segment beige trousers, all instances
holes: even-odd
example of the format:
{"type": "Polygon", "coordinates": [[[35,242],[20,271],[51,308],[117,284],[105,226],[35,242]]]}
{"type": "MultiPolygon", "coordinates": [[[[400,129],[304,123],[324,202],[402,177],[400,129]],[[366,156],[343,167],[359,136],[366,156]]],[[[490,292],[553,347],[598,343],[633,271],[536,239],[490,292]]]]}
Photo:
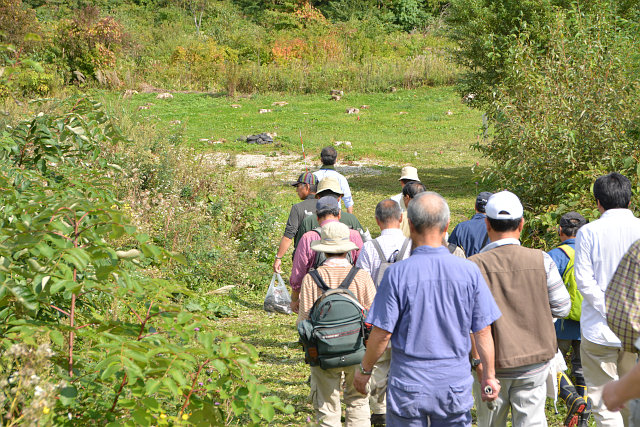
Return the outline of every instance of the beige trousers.
{"type": "Polygon", "coordinates": [[[494,427],[503,427],[507,425],[507,419],[511,409],[512,427],[532,427],[537,426],[546,427],[547,423],[545,411],[546,393],[547,389],[546,384],[546,380],[548,376],[548,369],[532,377],[517,379],[506,379],[498,376],[501,386],[498,399],[496,401],[496,411],[488,411],[489,421],[485,424],[484,420],[478,419],[478,425],[488,425],[494,427]]]}
{"type": "Polygon", "coordinates": [[[371,410],[373,414],[386,414],[386,396],[388,376],[391,359],[391,348],[387,348],[375,364],[369,383],[370,387],[370,393],[369,402],[371,410]]]}
{"type": "Polygon", "coordinates": [[[612,412],[607,410],[602,398],[602,392],[605,384],[611,381],[616,380],[631,370],[636,363],[637,355],[633,353],[627,352],[618,347],[603,346],[586,340],[583,335],[580,349],[583,372],[588,389],[588,394],[592,401],[592,410],[594,418],[598,427],[619,427],[623,425],[628,426],[629,413],[628,409],[624,409],[620,412],[612,412]]]}
{"type": "Polygon", "coordinates": [[[486,402],[483,402],[481,398],[481,380],[478,376],[476,371],[472,369],[472,374],[474,378],[474,382],[472,388],[472,393],[474,398],[474,402],[476,410],[477,427],[489,427],[489,409],[486,402]]]}
{"type": "Polygon", "coordinates": [[[345,377],[344,402],[346,406],[345,427],[370,427],[370,413],[368,395],[363,395],[358,392],[353,385],[354,375],[358,365],[324,370],[317,366],[311,366],[311,372],[310,397],[316,413],[316,422],[319,427],[341,427],[341,410],[340,395],[343,372],[345,377]]]}

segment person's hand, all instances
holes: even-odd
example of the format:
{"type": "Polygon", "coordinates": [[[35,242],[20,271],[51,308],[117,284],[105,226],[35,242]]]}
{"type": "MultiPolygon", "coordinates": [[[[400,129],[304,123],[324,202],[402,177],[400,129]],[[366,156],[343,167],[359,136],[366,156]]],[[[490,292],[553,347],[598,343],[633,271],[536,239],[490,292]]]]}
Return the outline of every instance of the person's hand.
{"type": "Polygon", "coordinates": [[[602,397],[604,402],[606,406],[609,411],[615,412],[619,411],[624,408],[624,402],[620,399],[618,390],[619,386],[619,381],[612,381],[605,385],[602,393],[602,397]]]}
{"type": "Polygon", "coordinates": [[[490,378],[483,378],[481,385],[481,399],[484,401],[493,401],[497,399],[501,388],[500,383],[495,377],[490,378]],[[492,394],[485,394],[485,388],[489,385],[492,389],[492,394]]]}
{"type": "Polygon", "coordinates": [[[282,260],[276,258],[273,265],[273,269],[275,273],[280,273],[282,272],[281,268],[282,260]]]}
{"type": "Polygon", "coordinates": [[[372,375],[366,375],[361,373],[358,367],[355,367],[354,386],[356,390],[360,393],[364,395],[368,394],[367,387],[368,382],[371,376],[372,375]]]}
{"type": "Polygon", "coordinates": [[[294,301],[293,298],[290,304],[290,306],[291,310],[295,313],[298,313],[299,309],[299,299],[294,301]]]}

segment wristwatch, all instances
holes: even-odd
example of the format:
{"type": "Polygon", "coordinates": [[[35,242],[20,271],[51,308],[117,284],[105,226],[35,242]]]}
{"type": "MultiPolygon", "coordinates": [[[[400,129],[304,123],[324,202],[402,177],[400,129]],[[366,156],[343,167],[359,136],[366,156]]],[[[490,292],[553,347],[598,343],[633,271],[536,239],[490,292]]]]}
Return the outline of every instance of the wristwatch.
{"type": "Polygon", "coordinates": [[[276,255],[275,258],[276,259],[281,259],[283,258],[276,255]]]}
{"type": "Polygon", "coordinates": [[[363,368],[362,362],[360,362],[359,367],[361,374],[366,375],[372,375],[373,370],[368,371],[363,368]]]}
{"type": "Polygon", "coordinates": [[[477,366],[481,364],[481,360],[479,359],[472,358],[471,361],[471,368],[475,370],[477,366]]]}

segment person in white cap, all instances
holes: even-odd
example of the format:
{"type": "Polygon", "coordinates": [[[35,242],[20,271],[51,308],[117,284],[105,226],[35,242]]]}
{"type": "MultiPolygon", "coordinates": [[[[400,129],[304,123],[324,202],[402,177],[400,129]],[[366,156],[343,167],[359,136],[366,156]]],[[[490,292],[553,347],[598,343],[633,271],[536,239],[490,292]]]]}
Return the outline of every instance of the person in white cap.
{"type": "MultiPolygon", "coordinates": [[[[545,413],[546,383],[551,361],[556,354],[558,346],[552,317],[561,318],[568,316],[571,306],[570,296],[551,257],[544,251],[522,247],[519,240],[524,223],[522,204],[516,195],[505,190],[491,196],[486,205],[486,227],[491,242],[469,260],[478,265],[503,315],[491,326],[495,345],[495,362],[496,376],[502,384],[495,411],[488,411],[478,418],[478,426],[506,426],[509,409],[514,427],[547,425],[545,413]]],[[[482,376],[483,367],[478,358],[477,351],[472,347],[472,362],[478,377],[482,376]]]]}
{"type": "MultiPolygon", "coordinates": [[[[410,166],[406,166],[402,168],[401,175],[399,179],[402,189],[408,183],[414,181],[421,182],[419,178],[417,168],[410,166]]],[[[402,192],[389,198],[400,204],[402,212],[406,212],[406,207],[403,196],[402,192]]]]}
{"type": "MultiPolygon", "coordinates": [[[[323,369],[319,366],[311,366],[311,380],[310,384],[312,401],[315,411],[317,426],[341,426],[341,414],[340,393],[342,389],[342,379],[344,375],[344,402],[346,406],[345,426],[370,427],[370,412],[368,395],[359,393],[354,387],[353,378],[358,365],[323,369]]],[[[316,271],[329,289],[337,289],[353,269],[347,258],[347,253],[360,248],[350,240],[350,229],[344,224],[335,221],[324,224],[321,230],[321,239],[311,242],[311,250],[325,253],[327,259],[316,271]]],[[[362,269],[356,269],[357,271],[348,288],[362,306],[368,310],[373,302],[376,292],[375,286],[369,273],[362,269]]],[[[297,323],[307,319],[315,302],[324,293],[309,273],[303,279],[300,295],[300,302],[297,323]]]]}

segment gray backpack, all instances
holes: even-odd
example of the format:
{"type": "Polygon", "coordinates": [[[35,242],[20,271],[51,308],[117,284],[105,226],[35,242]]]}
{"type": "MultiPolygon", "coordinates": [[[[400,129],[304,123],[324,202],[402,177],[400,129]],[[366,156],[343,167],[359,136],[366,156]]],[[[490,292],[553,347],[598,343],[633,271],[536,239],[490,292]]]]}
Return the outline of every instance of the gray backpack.
{"type": "Polygon", "coordinates": [[[410,238],[406,238],[400,250],[396,250],[386,259],[379,243],[376,239],[373,239],[372,242],[379,255],[381,262],[377,275],[374,279],[375,286],[377,288],[387,268],[397,261],[401,260],[403,259],[410,242],[410,238]]]}
{"type": "Polygon", "coordinates": [[[327,369],[355,365],[361,362],[365,352],[366,329],[365,322],[367,312],[348,288],[360,269],[353,267],[337,289],[330,289],[316,271],[312,269],[309,273],[318,286],[322,289],[323,293],[314,303],[309,313],[309,319],[303,321],[298,324],[298,332],[305,351],[305,361],[312,366],[319,366],[323,369],[327,369]]]}

